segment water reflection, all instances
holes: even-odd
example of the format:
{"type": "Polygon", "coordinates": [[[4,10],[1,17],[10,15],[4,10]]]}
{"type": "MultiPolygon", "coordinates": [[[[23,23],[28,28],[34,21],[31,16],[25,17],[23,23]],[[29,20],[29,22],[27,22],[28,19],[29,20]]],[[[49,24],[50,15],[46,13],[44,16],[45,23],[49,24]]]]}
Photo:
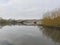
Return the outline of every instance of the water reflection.
{"type": "Polygon", "coordinates": [[[36,26],[38,25],[34,25],[26,24],[27,25],[23,24],[0,24],[0,29],[1,29],[5,26],[16,26],[14,25],[23,26],[36,26]]]}
{"type": "Polygon", "coordinates": [[[53,28],[49,28],[45,27],[41,29],[44,29],[42,30],[43,34],[49,38],[53,39],[51,40],[57,43],[60,43],[60,30],[59,30],[55,28],[51,29],[53,28]]]}
{"type": "Polygon", "coordinates": [[[60,43],[60,38],[59,37],[60,37],[60,34],[59,34],[60,30],[52,29],[51,28],[42,28],[41,26],[38,28],[38,26],[26,26],[26,25],[12,25],[12,26],[11,25],[1,25],[1,28],[0,28],[0,45],[60,45],[60,44],[55,44],[54,42],[59,42],[60,43]],[[50,37],[52,40],[50,40],[50,37]],[[48,39],[46,37],[48,37],[48,39]],[[52,41],[52,40],[54,40],[52,41]],[[40,29],[39,29],[40,28],[40,29]]]}
{"type": "Polygon", "coordinates": [[[10,26],[6,25],[2,26],[1,24],[0,35],[0,45],[40,45],[40,44],[44,45],[44,44],[40,42],[44,42],[40,40],[44,40],[40,37],[40,33],[39,30],[37,26],[20,26],[16,25],[12,26],[14,25],[10,26]],[[2,29],[2,27],[3,27],[3,28],[2,29]]]}
{"type": "MultiPolygon", "coordinates": [[[[0,29],[1,29],[5,26],[6,26],[8,25],[6,24],[0,24],[0,29]]],[[[12,26],[10,24],[8,26],[12,26]]]]}

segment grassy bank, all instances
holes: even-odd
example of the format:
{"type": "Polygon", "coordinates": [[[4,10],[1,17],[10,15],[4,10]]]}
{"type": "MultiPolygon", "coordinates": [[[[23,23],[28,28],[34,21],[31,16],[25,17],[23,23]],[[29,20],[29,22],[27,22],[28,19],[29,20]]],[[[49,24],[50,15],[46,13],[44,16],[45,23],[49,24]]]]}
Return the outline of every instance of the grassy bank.
{"type": "Polygon", "coordinates": [[[42,25],[44,26],[48,26],[52,27],[50,26],[55,27],[60,27],[60,10],[56,10],[49,12],[45,14],[44,15],[43,19],[42,20],[42,25]]]}

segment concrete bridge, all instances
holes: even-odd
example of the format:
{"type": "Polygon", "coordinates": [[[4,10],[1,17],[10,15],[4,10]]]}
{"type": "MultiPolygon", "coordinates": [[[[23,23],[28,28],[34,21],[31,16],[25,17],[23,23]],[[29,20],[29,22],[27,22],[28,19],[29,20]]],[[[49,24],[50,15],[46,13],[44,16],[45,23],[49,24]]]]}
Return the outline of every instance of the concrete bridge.
{"type": "Polygon", "coordinates": [[[20,21],[16,21],[19,23],[29,25],[36,25],[38,21],[41,21],[39,20],[18,20],[20,21]]]}

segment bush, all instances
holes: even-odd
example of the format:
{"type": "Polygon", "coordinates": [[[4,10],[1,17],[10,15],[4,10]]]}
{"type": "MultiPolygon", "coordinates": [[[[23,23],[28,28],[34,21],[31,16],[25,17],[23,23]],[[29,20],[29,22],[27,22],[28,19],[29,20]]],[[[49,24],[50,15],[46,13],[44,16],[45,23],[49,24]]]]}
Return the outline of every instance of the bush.
{"type": "Polygon", "coordinates": [[[46,14],[45,18],[44,16],[43,19],[42,24],[46,26],[53,26],[60,27],[60,10],[56,10],[51,12],[50,13],[49,11],[48,16],[46,12],[45,16],[46,14]]]}

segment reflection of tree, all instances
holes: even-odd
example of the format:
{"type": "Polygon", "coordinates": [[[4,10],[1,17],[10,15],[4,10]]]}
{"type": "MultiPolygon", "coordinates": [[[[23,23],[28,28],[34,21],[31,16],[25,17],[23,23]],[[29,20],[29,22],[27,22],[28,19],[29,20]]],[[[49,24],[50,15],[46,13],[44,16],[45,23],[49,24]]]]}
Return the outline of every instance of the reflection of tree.
{"type": "MultiPolygon", "coordinates": [[[[1,29],[5,26],[7,26],[7,24],[0,24],[0,29],[1,29]]],[[[9,26],[11,26],[10,24],[9,26]]]]}
{"type": "Polygon", "coordinates": [[[45,27],[43,28],[42,26],[42,29],[39,25],[40,30],[42,30],[43,34],[50,38],[55,42],[56,42],[60,43],[60,28],[59,30],[55,28],[49,28],[45,27]]]}
{"type": "Polygon", "coordinates": [[[49,28],[44,28],[43,33],[47,36],[51,38],[52,38],[52,40],[56,42],[60,42],[60,30],[53,29],[49,28]]]}
{"type": "Polygon", "coordinates": [[[5,26],[7,25],[5,24],[0,24],[0,29],[1,29],[5,26]]]}
{"type": "Polygon", "coordinates": [[[0,26],[0,28],[1,30],[3,26],[0,26]]]}

